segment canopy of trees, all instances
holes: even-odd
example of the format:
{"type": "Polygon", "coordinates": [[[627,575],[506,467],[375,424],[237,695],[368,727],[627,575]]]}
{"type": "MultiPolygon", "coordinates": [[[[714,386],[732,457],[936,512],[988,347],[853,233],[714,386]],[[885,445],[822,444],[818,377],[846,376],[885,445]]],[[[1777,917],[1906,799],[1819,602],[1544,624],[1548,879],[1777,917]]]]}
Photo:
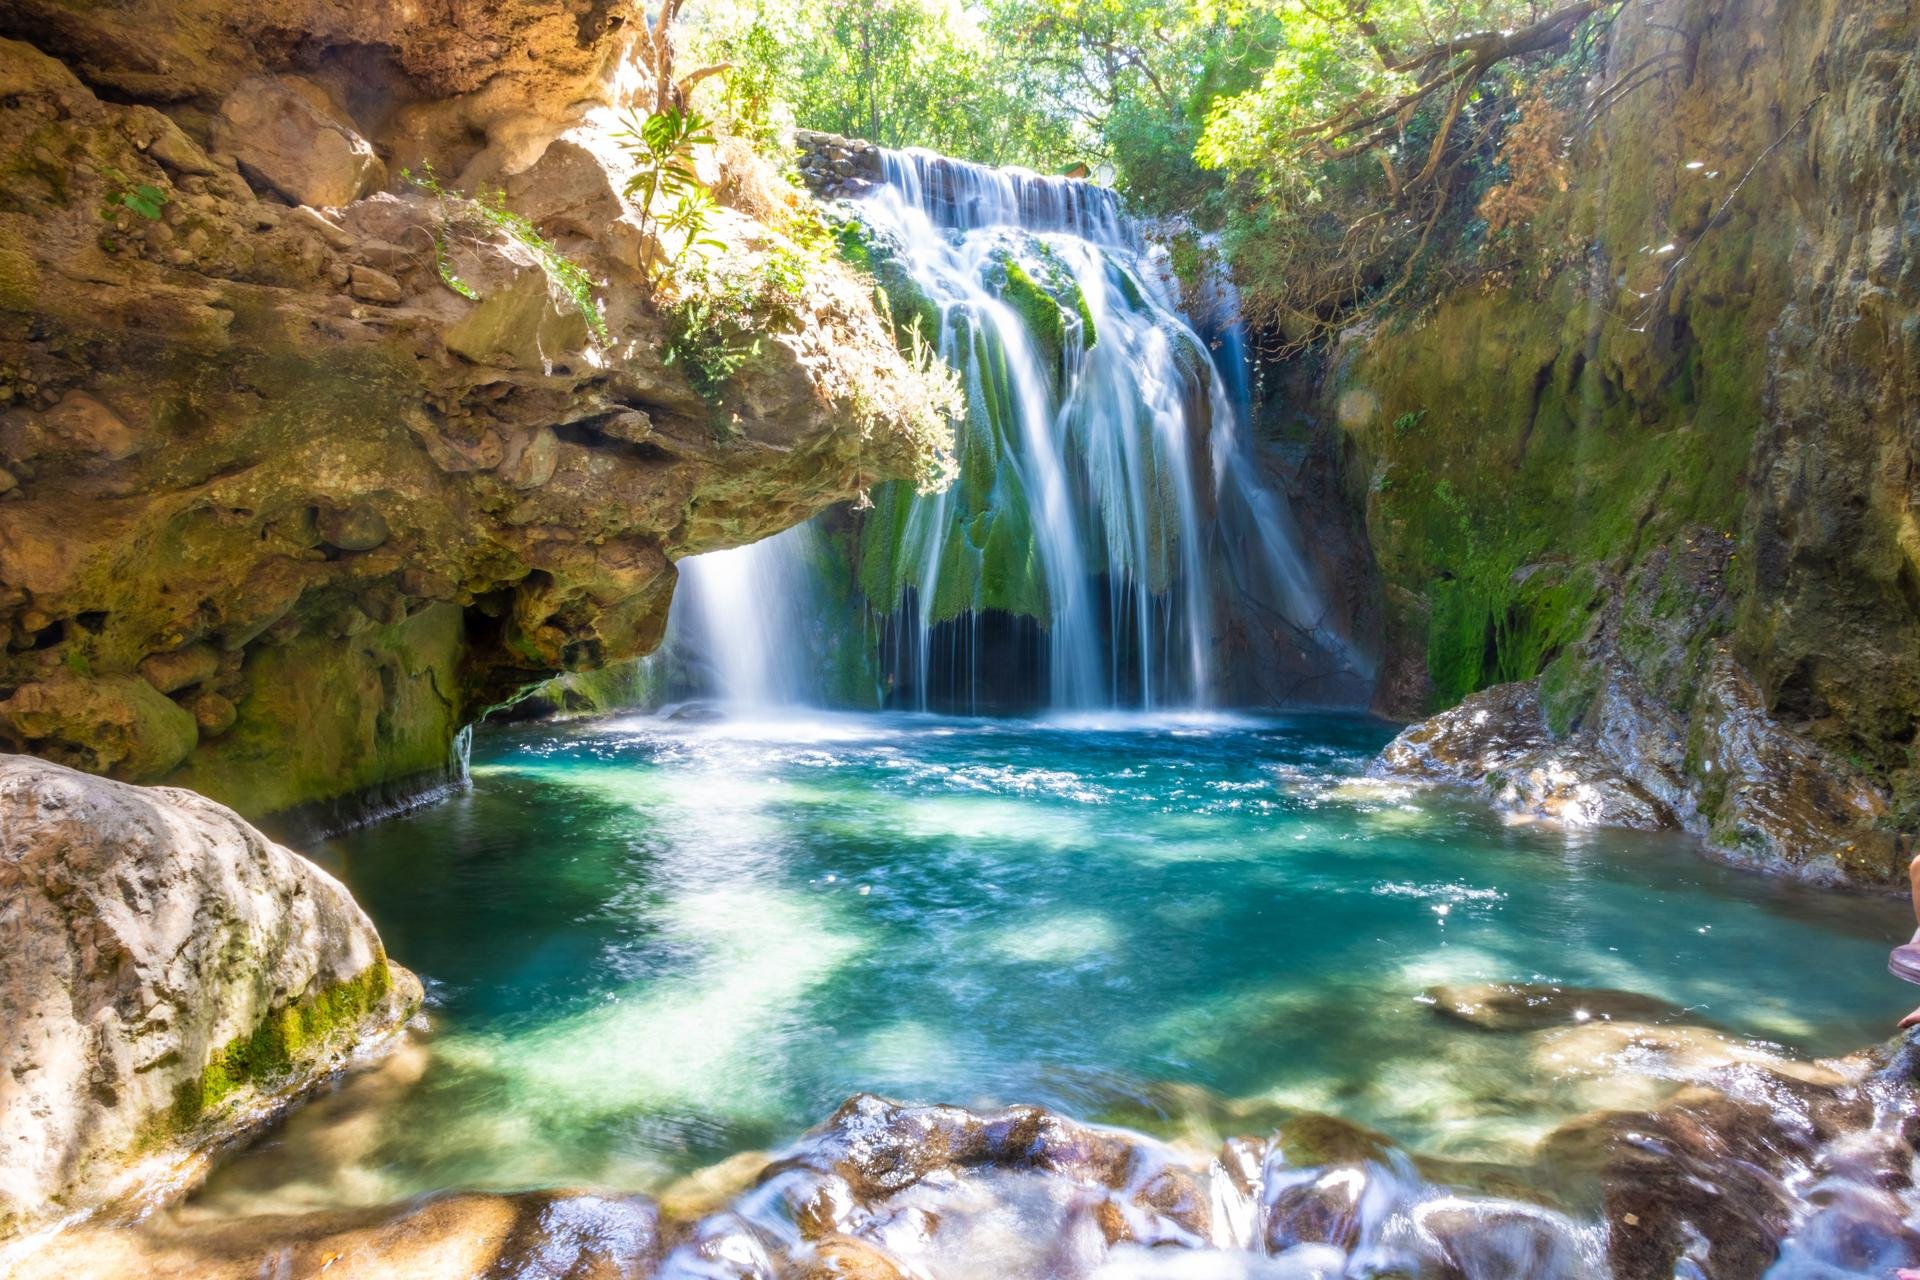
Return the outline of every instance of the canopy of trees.
{"type": "MultiPolygon", "coordinates": [[[[1226,237],[1253,316],[1288,341],[1305,341],[1396,295],[1415,274],[1439,223],[1454,216],[1500,234],[1516,223],[1533,176],[1512,174],[1502,144],[1514,132],[1535,169],[1550,168],[1572,126],[1554,91],[1597,67],[1594,49],[1627,0],[686,0],[681,36],[698,62],[731,64],[708,93],[739,130],[770,137],[785,123],[1058,173],[1083,163],[1147,213],[1179,213],[1226,237]]],[[[1664,70],[1641,66],[1619,75],[1600,100],[1664,70]]]]}

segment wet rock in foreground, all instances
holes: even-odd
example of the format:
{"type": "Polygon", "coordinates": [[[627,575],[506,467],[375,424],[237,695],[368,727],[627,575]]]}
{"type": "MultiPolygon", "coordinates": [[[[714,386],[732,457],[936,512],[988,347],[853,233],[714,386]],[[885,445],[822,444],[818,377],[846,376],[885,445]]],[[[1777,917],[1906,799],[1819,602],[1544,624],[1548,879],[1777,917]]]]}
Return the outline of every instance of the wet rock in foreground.
{"type": "Polygon", "coordinates": [[[303,858],[267,840],[227,808],[185,790],[128,786],[29,757],[0,756],[0,1018],[6,1032],[0,1081],[0,1237],[189,1176],[209,1148],[256,1126],[363,1046],[402,1024],[421,1000],[418,981],[388,960],[370,921],[337,881],[303,858]]]}
{"type": "Polygon", "coordinates": [[[155,1280],[273,1274],[386,1277],[466,1276],[548,1278],[990,1280],[1029,1275],[1071,1280],[1389,1275],[1427,1280],[1637,1280],[1682,1274],[1754,1280],[1785,1259],[1814,1274],[1885,1269],[1920,1261],[1920,1235],[1906,1224],[1917,1135],[1912,1085],[1897,1053],[1830,1064],[1794,1063],[1695,1028],[1599,1023],[1538,1030],[1544,1052],[1590,1032],[1614,1044],[1660,1035],[1675,1069],[1715,1083],[1689,1083],[1657,1110],[1596,1112],[1565,1125],[1542,1143],[1532,1169],[1513,1169],[1545,1202],[1472,1193],[1446,1183],[1439,1166],[1348,1125],[1358,1141],[1300,1141],[1314,1119],[1304,1112],[1268,1136],[1230,1138],[1213,1154],[1021,1105],[987,1112],[857,1095],[797,1145],[773,1157],[738,1156],[674,1184],[662,1207],[646,1198],[564,1192],[445,1196],[379,1211],[218,1220],[191,1205],[144,1227],[67,1236],[22,1274],[24,1280],[141,1273],[155,1280]]]}

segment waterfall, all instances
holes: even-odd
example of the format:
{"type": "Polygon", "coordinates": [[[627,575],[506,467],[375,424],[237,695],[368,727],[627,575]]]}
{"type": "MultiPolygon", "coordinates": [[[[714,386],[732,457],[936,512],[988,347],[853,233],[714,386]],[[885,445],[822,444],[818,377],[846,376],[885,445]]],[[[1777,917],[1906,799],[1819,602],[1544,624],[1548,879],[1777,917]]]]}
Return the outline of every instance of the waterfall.
{"type": "MultiPolygon", "coordinates": [[[[1216,698],[1224,583],[1304,635],[1317,625],[1321,599],[1284,503],[1260,485],[1243,428],[1250,400],[1234,296],[1225,280],[1176,280],[1168,252],[1145,238],[1113,192],[1082,181],[991,169],[919,151],[882,152],[884,183],[838,208],[850,218],[841,240],[878,278],[898,329],[916,328],[964,378],[969,413],[957,427],[958,480],[945,492],[921,496],[902,483],[880,487],[840,548],[853,602],[878,625],[837,628],[834,645],[868,644],[874,699],[892,706],[973,712],[1023,706],[1059,709],[1206,707],[1216,698]],[[1183,293],[1207,312],[1198,325],[1181,311],[1183,293]]],[[[803,533],[685,561],[674,631],[703,653],[719,698],[745,706],[816,701],[806,668],[823,657],[793,639],[818,628],[803,533]]]]}
{"type": "Polygon", "coordinates": [[[825,668],[829,658],[817,644],[824,594],[813,563],[822,553],[820,534],[810,523],[743,547],[689,557],[678,564],[679,579],[662,656],[669,665],[691,674],[675,692],[709,696],[731,711],[763,711],[820,704],[835,696],[825,668]]]}

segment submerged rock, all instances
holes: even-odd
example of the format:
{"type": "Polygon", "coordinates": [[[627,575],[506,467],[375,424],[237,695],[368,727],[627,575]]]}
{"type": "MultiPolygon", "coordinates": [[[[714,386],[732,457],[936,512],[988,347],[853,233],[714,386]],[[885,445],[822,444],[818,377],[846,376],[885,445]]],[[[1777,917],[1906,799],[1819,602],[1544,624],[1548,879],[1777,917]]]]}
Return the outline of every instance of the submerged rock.
{"type": "Polygon", "coordinates": [[[1501,1032],[1531,1031],[1568,1024],[1621,1021],[1640,1023],[1683,1017],[1687,1011],[1658,998],[1627,991],[1576,987],[1545,983],[1489,983],[1429,987],[1426,993],[1435,1015],[1482,1030],[1501,1032]]]}
{"type": "Polygon", "coordinates": [[[819,1129],[776,1156],[745,1153],[675,1186],[670,1210],[642,1197],[572,1194],[452,1195],[375,1210],[230,1218],[217,1199],[172,1210],[133,1228],[71,1232],[26,1262],[22,1280],[96,1274],[230,1278],[270,1274],[402,1277],[863,1277],[867,1280],[1139,1277],[1393,1275],[1450,1280],[1593,1280],[1699,1274],[1745,1280],[1786,1254],[1827,1266],[1845,1257],[1891,1267],[1920,1256],[1920,1235],[1903,1223],[1896,1191],[1914,1157],[1904,1081],[1873,1076],[1864,1060],[1849,1074],[1801,1084],[1791,1099],[1760,1098],[1703,1086],[1686,1089],[1657,1110],[1599,1112],[1566,1125],[1543,1142],[1534,1169],[1512,1172],[1568,1196],[1560,1205],[1467,1192],[1378,1134],[1310,1156],[1280,1135],[1229,1139],[1214,1156],[1023,1106],[984,1112],[855,1096],[819,1129]],[[1819,1178],[1817,1201],[1800,1198],[1788,1178],[1799,1167],[1819,1178]]]}
{"type": "Polygon", "coordinates": [[[421,999],[413,976],[389,962],[371,924],[338,882],[305,859],[270,842],[225,808],[185,790],[135,788],[27,757],[0,756],[0,903],[5,903],[4,946],[0,946],[0,1020],[7,1028],[0,1074],[0,1235],[89,1208],[190,1170],[194,1155],[253,1126],[367,1044],[403,1024],[421,999]]]}
{"type": "Polygon", "coordinates": [[[16,1280],[71,1280],[75,1277],[140,1276],[148,1280],[255,1280],[262,1276],[325,1276],[329,1280],[450,1280],[454,1277],[497,1277],[507,1280],[632,1280],[653,1274],[658,1254],[657,1216],[645,1198],[562,1192],[534,1192],[515,1195],[459,1194],[377,1209],[210,1220],[193,1214],[167,1215],[134,1229],[72,1232],[21,1264],[16,1280]]]}

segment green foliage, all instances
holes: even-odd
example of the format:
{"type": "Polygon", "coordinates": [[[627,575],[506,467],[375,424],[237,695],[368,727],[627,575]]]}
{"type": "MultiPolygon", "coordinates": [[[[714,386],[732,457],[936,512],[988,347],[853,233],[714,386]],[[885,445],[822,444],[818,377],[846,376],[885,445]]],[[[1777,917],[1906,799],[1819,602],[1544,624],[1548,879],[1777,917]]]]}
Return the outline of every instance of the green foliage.
{"type": "Polygon", "coordinates": [[[403,168],[401,178],[435,198],[440,208],[442,231],[435,239],[436,270],[449,289],[471,300],[479,300],[479,292],[455,274],[447,247],[447,236],[473,227],[503,234],[526,249],[552,285],[566,296],[587,322],[597,340],[605,344],[611,335],[595,295],[596,283],[581,266],[559,251],[528,219],[506,207],[504,191],[495,191],[490,199],[477,198],[443,187],[429,162],[419,173],[403,168]]]}
{"type": "Polygon", "coordinates": [[[719,273],[698,269],[687,279],[685,293],[668,308],[669,334],[664,351],[665,364],[680,367],[697,393],[710,403],[718,404],[732,378],[762,349],[757,313],[759,292],[751,278],[735,273],[719,273]]]}
{"type": "Polygon", "coordinates": [[[1019,163],[1057,172],[1078,157],[1078,140],[1071,119],[1045,108],[1033,95],[1022,47],[994,40],[975,10],[946,0],[708,0],[689,9],[687,33],[699,57],[733,64],[719,102],[734,133],[768,141],[785,124],[862,137],[886,146],[924,146],[989,163],[1019,163]]]}
{"type": "Polygon", "coordinates": [[[141,183],[130,190],[119,191],[109,196],[101,212],[103,217],[112,218],[123,208],[148,221],[156,221],[161,217],[163,209],[169,198],[168,193],[150,184],[141,183]]]}
{"type": "Polygon", "coordinates": [[[636,163],[636,171],[624,187],[623,194],[638,207],[642,230],[657,238],[663,230],[679,236],[680,247],[671,258],[657,264],[650,259],[646,265],[650,273],[660,268],[678,268],[690,250],[725,247],[706,235],[716,206],[697,175],[694,160],[695,148],[716,143],[710,122],[698,114],[673,105],[640,119],[628,116],[625,128],[613,135],[636,163]],[[664,212],[657,206],[667,201],[664,212]]]}

